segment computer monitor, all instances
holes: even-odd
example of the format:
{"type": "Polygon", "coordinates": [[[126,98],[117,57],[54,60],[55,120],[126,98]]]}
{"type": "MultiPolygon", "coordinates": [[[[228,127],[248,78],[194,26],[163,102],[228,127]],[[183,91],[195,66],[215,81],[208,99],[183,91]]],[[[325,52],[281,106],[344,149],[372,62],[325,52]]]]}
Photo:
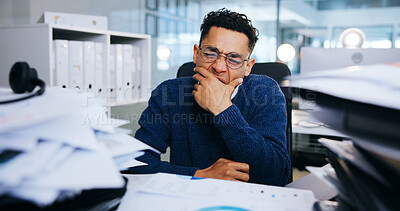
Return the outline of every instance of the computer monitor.
{"type": "MultiPolygon", "coordinates": [[[[302,47],[300,55],[300,75],[301,75],[318,71],[330,70],[335,69],[358,65],[367,65],[387,63],[396,62],[400,62],[400,48],[381,49],[363,48],[354,49],[344,48],[320,48],[302,47]]],[[[315,107],[315,102],[311,100],[305,101],[300,98],[298,102],[299,109],[304,110],[313,110],[315,107]]]]}
{"type": "Polygon", "coordinates": [[[300,55],[300,74],[316,71],[320,71],[345,67],[357,65],[366,65],[375,64],[396,62],[400,62],[400,48],[379,49],[369,48],[360,48],[356,49],[342,48],[320,48],[302,47],[300,55]]]}

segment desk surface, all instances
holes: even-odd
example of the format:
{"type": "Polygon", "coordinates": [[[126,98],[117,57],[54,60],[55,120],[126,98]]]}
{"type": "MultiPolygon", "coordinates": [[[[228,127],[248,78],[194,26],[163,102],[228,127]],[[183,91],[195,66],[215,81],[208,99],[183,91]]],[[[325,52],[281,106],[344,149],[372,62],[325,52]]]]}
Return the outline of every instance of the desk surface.
{"type": "Polygon", "coordinates": [[[301,110],[294,110],[296,109],[292,110],[292,133],[305,134],[315,135],[326,136],[330,136],[341,137],[345,138],[349,136],[347,136],[339,132],[329,128],[328,126],[324,124],[312,119],[307,111],[301,110]]]}
{"type": "Polygon", "coordinates": [[[126,193],[122,199],[118,211],[133,210],[188,210],[205,211],[228,210],[234,211],[261,210],[312,210],[313,205],[316,200],[312,191],[299,189],[278,187],[240,182],[236,182],[221,180],[197,178],[186,176],[160,173],[162,174],[144,175],[125,175],[129,180],[126,193]]]}

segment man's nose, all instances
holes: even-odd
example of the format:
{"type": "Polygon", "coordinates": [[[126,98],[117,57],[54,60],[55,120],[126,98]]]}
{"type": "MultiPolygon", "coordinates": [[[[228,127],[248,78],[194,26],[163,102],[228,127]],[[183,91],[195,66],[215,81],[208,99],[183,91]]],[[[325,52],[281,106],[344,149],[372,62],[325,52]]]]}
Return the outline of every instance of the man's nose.
{"type": "Polygon", "coordinates": [[[224,72],[229,70],[228,66],[227,65],[226,60],[224,56],[225,55],[222,55],[215,61],[213,66],[216,72],[224,72]]]}

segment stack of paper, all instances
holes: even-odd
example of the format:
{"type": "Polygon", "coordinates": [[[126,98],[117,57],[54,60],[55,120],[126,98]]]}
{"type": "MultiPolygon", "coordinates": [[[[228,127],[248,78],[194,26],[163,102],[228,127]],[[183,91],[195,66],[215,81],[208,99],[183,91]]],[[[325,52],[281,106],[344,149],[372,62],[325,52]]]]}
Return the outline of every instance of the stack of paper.
{"type": "Polygon", "coordinates": [[[121,128],[116,128],[115,133],[109,133],[98,131],[96,132],[96,136],[98,140],[105,143],[110,153],[113,158],[116,165],[120,171],[126,170],[131,167],[139,166],[144,165],[148,165],[135,159],[143,155],[144,155],[144,150],[152,150],[155,152],[160,153],[159,151],[153,148],[127,134],[131,132],[129,130],[125,130],[121,128]]]}
{"type": "Polygon", "coordinates": [[[100,106],[104,103],[98,98],[97,98],[91,93],[81,93],[82,99],[84,99],[84,106],[82,109],[82,122],[95,131],[96,139],[106,145],[117,166],[120,171],[128,169],[130,167],[138,166],[147,164],[134,159],[143,155],[145,150],[151,150],[157,153],[161,153],[159,151],[140,141],[129,135],[132,131],[124,128],[120,128],[120,126],[130,123],[126,120],[109,118],[104,107],[100,106]]]}
{"type": "Polygon", "coordinates": [[[350,141],[342,141],[342,142],[326,139],[320,139],[320,142],[328,148],[331,152],[328,157],[337,173],[337,178],[332,180],[338,190],[341,200],[353,207],[363,210],[397,210],[400,208],[400,204],[397,197],[399,188],[398,176],[399,172],[397,171],[385,161],[382,160],[378,155],[359,147],[350,141]]]}
{"type": "MultiPolygon", "coordinates": [[[[317,72],[313,72],[296,76],[292,76],[290,79],[290,86],[302,88],[328,94],[337,97],[349,100],[385,107],[387,108],[400,109],[400,79],[400,61],[399,63],[381,64],[358,66],[354,66],[317,72]]],[[[304,99],[307,100],[316,100],[314,99],[304,99]]]]}
{"type": "MultiPolygon", "coordinates": [[[[122,124],[117,120],[111,121],[105,114],[105,110],[95,103],[91,102],[91,98],[84,94],[77,94],[76,91],[54,87],[47,89],[44,95],[15,103],[0,105],[0,196],[6,195],[31,202],[39,206],[47,206],[68,196],[74,196],[84,190],[103,188],[119,188],[123,186],[124,182],[119,172],[120,166],[135,165],[134,158],[139,155],[138,151],[146,149],[146,145],[140,144],[128,136],[126,131],[116,128],[122,124]],[[119,160],[118,167],[112,157],[130,155],[131,159],[119,160]],[[97,121],[93,121],[94,117],[98,117],[97,121]]],[[[10,89],[0,89],[0,99],[15,98],[10,89]]]]}
{"type": "Polygon", "coordinates": [[[400,174],[400,130],[397,130],[400,126],[400,63],[392,63],[349,67],[291,77],[291,85],[300,89],[300,96],[305,100],[315,100],[315,107],[311,113],[312,117],[349,137],[351,141],[340,142],[323,139],[320,142],[329,149],[328,156],[330,162],[336,173],[337,178],[327,176],[337,189],[341,206],[348,209],[367,210],[400,210],[400,203],[397,196],[400,185],[398,181],[400,174]]]}

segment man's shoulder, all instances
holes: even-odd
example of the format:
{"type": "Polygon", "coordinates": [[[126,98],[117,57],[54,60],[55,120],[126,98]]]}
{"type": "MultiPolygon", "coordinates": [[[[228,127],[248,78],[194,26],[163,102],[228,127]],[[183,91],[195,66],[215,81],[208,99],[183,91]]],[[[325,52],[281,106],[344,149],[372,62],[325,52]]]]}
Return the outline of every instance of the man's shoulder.
{"type": "Polygon", "coordinates": [[[187,85],[189,86],[193,86],[196,82],[192,77],[183,77],[179,78],[169,79],[161,83],[157,88],[161,87],[165,87],[165,86],[172,89],[179,89],[179,87],[187,85]]]}
{"type": "Polygon", "coordinates": [[[155,99],[161,99],[165,100],[167,99],[172,102],[175,101],[179,100],[180,95],[181,96],[185,96],[192,93],[193,87],[196,82],[192,77],[183,77],[181,78],[169,79],[163,82],[156,87],[152,92],[152,97],[155,99]]]}
{"type": "Polygon", "coordinates": [[[260,85],[268,87],[275,86],[279,86],[277,82],[273,79],[268,76],[264,75],[262,75],[250,74],[250,75],[246,77],[244,81],[246,82],[248,88],[250,88],[250,89],[255,86],[260,86],[260,85]]]}

